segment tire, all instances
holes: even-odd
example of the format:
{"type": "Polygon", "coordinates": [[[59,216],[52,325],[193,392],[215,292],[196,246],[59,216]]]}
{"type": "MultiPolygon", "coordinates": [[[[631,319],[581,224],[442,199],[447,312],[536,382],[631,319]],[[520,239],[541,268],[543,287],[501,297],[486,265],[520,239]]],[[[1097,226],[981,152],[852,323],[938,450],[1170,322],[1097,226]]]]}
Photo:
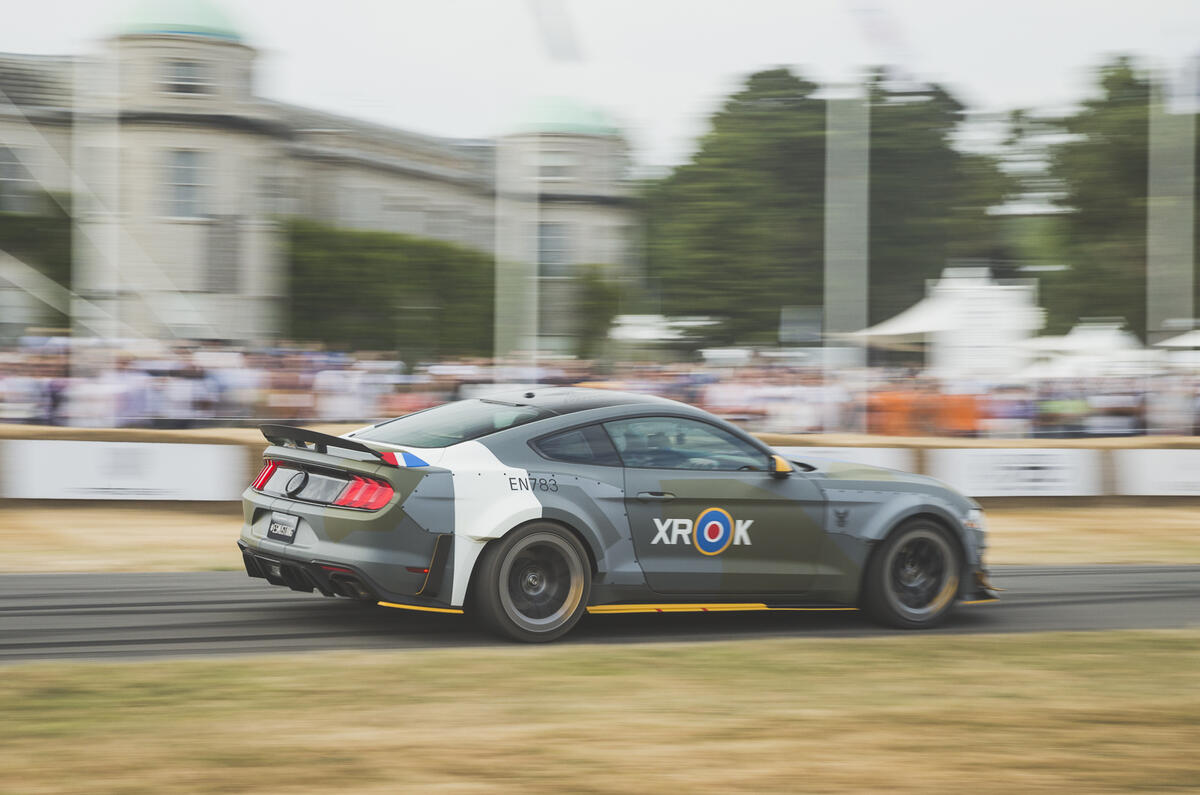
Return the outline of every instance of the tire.
{"type": "Polygon", "coordinates": [[[961,576],[962,565],[956,543],[939,523],[925,519],[915,519],[899,525],[872,555],[865,574],[861,606],[875,621],[888,626],[906,629],[923,629],[935,627],[944,620],[955,605],[961,576]]]}
{"type": "Polygon", "coordinates": [[[471,598],[471,611],[486,629],[501,636],[524,642],[545,642],[559,638],[571,629],[585,612],[591,585],[591,570],[586,551],[573,533],[555,524],[536,522],[516,530],[485,547],[477,567],[471,598]]]}

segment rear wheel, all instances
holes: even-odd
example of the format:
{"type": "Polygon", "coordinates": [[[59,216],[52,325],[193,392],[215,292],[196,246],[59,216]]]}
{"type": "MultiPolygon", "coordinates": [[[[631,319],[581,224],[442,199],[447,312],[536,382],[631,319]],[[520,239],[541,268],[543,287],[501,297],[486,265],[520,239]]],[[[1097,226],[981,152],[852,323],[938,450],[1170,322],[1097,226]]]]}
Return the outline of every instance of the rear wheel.
{"type": "Polygon", "coordinates": [[[586,553],[578,539],[569,531],[557,525],[541,522],[525,526],[490,544],[485,548],[478,565],[476,581],[472,589],[472,611],[489,631],[528,643],[554,640],[569,631],[584,613],[590,589],[591,572],[586,553]]]}
{"type": "Polygon", "coordinates": [[[936,626],[946,617],[955,602],[959,584],[961,565],[955,544],[943,527],[931,520],[917,519],[903,524],[888,537],[872,557],[866,572],[862,605],[865,611],[878,622],[899,628],[916,629],[936,626]]]}

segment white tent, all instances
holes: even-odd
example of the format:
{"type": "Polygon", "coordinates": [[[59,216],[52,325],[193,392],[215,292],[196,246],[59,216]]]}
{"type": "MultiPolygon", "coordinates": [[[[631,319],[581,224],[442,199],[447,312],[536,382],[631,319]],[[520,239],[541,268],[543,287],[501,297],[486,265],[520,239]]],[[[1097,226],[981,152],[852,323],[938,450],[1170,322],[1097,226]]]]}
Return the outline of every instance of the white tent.
{"type": "Polygon", "coordinates": [[[1158,342],[1156,345],[1160,347],[1173,348],[1200,348],[1200,330],[1195,330],[1158,342]]]}
{"type": "Polygon", "coordinates": [[[1142,345],[1136,336],[1129,332],[1122,330],[1122,323],[1115,321],[1085,321],[1072,328],[1068,334],[1059,336],[1048,335],[1027,340],[1022,343],[1027,349],[1049,354],[1096,355],[1110,354],[1120,351],[1142,350],[1142,345]]]}
{"type": "Polygon", "coordinates": [[[939,377],[950,379],[995,378],[1020,370],[1028,364],[1032,353],[1019,344],[1044,325],[1043,313],[1036,303],[1036,282],[1032,280],[993,281],[987,268],[969,267],[945,268],[940,279],[928,281],[926,298],[906,310],[874,326],[854,332],[834,336],[878,348],[927,352],[929,372],[939,377]]]}
{"type": "Polygon", "coordinates": [[[1021,345],[1037,356],[1037,361],[1020,371],[1016,377],[1020,380],[1030,381],[1056,379],[1115,376],[1120,377],[1140,377],[1161,371],[1165,363],[1164,351],[1144,349],[1136,335],[1122,329],[1122,321],[1081,321],[1065,335],[1049,335],[1026,340],[1021,345]]]}
{"type": "Polygon", "coordinates": [[[955,329],[956,322],[954,309],[944,296],[932,296],[923,299],[906,310],[880,323],[865,329],[835,336],[860,342],[875,347],[896,350],[918,350],[928,334],[955,329]]]}

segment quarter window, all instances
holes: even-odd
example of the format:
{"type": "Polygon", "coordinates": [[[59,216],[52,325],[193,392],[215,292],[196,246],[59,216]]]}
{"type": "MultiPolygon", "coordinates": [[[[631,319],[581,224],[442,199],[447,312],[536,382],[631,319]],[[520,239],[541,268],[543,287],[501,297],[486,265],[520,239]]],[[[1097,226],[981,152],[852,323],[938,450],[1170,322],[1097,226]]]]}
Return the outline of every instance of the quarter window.
{"type": "Polygon", "coordinates": [[[564,432],[537,441],[534,445],[538,452],[549,459],[566,462],[607,466],[620,466],[621,462],[607,434],[598,426],[587,427],[564,432]]]}
{"type": "Polygon", "coordinates": [[[627,467],[699,470],[744,470],[765,471],[768,467],[767,455],[751,444],[717,427],[700,421],[677,417],[648,417],[608,422],[603,424],[627,467]]]}

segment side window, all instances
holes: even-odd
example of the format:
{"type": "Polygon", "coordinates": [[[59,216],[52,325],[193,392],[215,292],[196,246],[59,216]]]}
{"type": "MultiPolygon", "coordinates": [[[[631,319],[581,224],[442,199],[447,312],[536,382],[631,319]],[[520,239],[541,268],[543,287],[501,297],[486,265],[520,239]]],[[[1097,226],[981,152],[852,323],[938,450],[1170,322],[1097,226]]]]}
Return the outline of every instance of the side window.
{"type": "Polygon", "coordinates": [[[620,466],[621,462],[607,435],[599,426],[587,427],[568,431],[541,439],[534,443],[535,449],[545,457],[553,460],[576,463],[610,466],[620,466]]]}
{"type": "Polygon", "coordinates": [[[703,470],[745,470],[764,471],[768,469],[768,456],[747,442],[721,429],[703,422],[679,417],[650,417],[608,422],[603,424],[627,467],[703,470]]]}

